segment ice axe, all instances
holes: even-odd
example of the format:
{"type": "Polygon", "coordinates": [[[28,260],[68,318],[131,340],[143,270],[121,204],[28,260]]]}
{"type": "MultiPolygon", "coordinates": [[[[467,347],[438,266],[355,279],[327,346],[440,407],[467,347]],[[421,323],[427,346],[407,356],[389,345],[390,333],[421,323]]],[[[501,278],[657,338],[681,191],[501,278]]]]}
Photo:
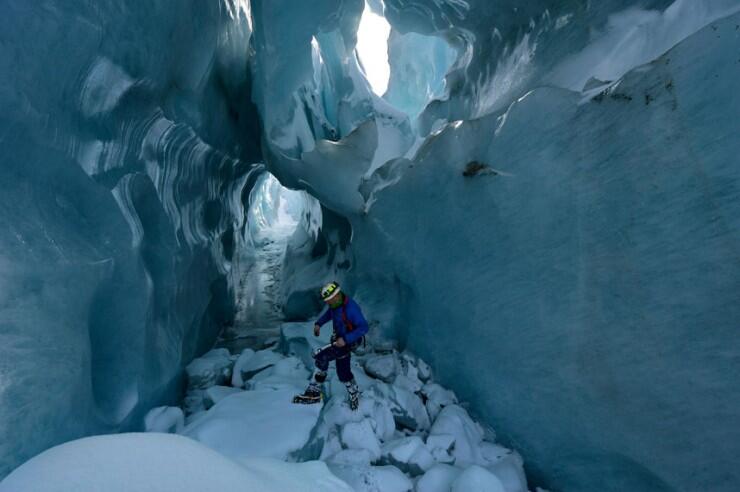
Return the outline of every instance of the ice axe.
{"type": "Polygon", "coordinates": [[[333,346],[333,342],[320,347],[315,349],[312,353],[312,357],[315,358],[321,352],[333,346]]]}

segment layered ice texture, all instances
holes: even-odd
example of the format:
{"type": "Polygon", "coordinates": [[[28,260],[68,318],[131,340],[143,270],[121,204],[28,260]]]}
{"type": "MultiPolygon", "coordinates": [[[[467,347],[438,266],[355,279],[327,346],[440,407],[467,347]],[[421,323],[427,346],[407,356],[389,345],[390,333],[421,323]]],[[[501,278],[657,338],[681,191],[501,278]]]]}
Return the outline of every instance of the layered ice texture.
{"type": "Polygon", "coordinates": [[[92,1],[67,3],[10,1],[0,4],[0,146],[0,423],[0,475],[54,444],[84,435],[140,428],[144,413],[154,405],[178,400],[183,366],[210,346],[233,313],[228,274],[236,235],[240,235],[250,188],[260,171],[259,122],[251,103],[247,51],[250,34],[246,2],[92,1]]]}
{"type": "MultiPolygon", "coordinates": [[[[287,318],[309,318],[317,307],[312,293],[324,281],[337,277],[368,313],[376,343],[390,340],[419,354],[435,368],[438,380],[470,404],[470,412],[497,429],[499,440],[521,451],[533,482],[559,490],[736,490],[740,480],[735,462],[740,434],[737,321],[740,317],[740,58],[740,3],[736,0],[608,0],[597,2],[454,0],[335,0],[159,1],[5,2],[0,6],[0,186],[0,476],[49,446],[83,435],[141,428],[146,409],[176,400],[184,366],[207,349],[234,314],[231,263],[237,248],[250,246],[249,194],[266,168],[285,186],[311,194],[286,251],[281,298],[287,318]],[[368,83],[370,69],[356,53],[358,27],[364,11],[381,12],[388,24],[389,78],[386,93],[368,83]]],[[[479,480],[474,469],[464,483],[479,480]]]]}
{"type": "Polygon", "coordinates": [[[285,183],[305,189],[351,224],[351,268],[341,279],[369,313],[378,328],[430,361],[442,380],[523,454],[533,481],[560,490],[733,490],[740,480],[730,457],[736,454],[740,395],[732,374],[738,370],[740,203],[740,115],[738,1],[610,2],[591,3],[386,0],[383,11],[392,28],[389,91],[381,101],[356,74],[362,71],[350,49],[359,11],[296,10],[302,29],[290,29],[283,1],[254,2],[256,102],[263,117],[268,167],[285,183]],[[286,66],[269,54],[288,49],[296,61],[286,66]],[[412,48],[422,35],[436,39],[423,50],[412,48]],[[429,63],[402,62],[418,53],[429,63]],[[290,90],[296,101],[275,97],[290,90]],[[439,71],[447,71],[439,93],[439,71]]]}

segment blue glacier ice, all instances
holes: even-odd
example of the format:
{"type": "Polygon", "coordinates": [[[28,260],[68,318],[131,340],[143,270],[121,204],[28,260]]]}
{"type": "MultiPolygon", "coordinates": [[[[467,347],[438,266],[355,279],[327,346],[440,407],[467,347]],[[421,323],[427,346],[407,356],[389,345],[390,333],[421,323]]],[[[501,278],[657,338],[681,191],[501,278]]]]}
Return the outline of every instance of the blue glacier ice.
{"type": "Polygon", "coordinates": [[[475,417],[496,429],[498,440],[522,453],[530,485],[570,491],[738,490],[740,477],[735,458],[740,450],[740,337],[740,27],[740,0],[604,0],[599,2],[539,0],[279,0],[26,2],[10,0],[0,4],[0,464],[0,478],[45,449],[82,436],[141,429],[148,409],[178,403],[184,393],[184,366],[207,350],[251,308],[238,296],[262,289],[249,275],[273,240],[271,229],[286,222],[272,309],[286,320],[310,320],[321,306],[314,292],[324,282],[336,278],[360,302],[371,321],[373,341],[411,350],[431,364],[439,382],[454,390],[475,417]],[[387,92],[374,87],[370,64],[357,53],[358,27],[367,11],[383,16],[389,27],[387,92]]]}
{"type": "Polygon", "coordinates": [[[0,4],[0,105],[3,109],[0,119],[0,223],[0,423],[0,475],[4,475],[18,464],[50,446],[82,435],[140,428],[144,413],[158,402],[176,401],[180,396],[182,367],[207,348],[233,315],[228,274],[236,234],[243,225],[248,192],[260,170],[260,126],[249,96],[251,89],[247,45],[250,33],[245,2],[79,2],[75,3],[10,1],[0,4]]]}

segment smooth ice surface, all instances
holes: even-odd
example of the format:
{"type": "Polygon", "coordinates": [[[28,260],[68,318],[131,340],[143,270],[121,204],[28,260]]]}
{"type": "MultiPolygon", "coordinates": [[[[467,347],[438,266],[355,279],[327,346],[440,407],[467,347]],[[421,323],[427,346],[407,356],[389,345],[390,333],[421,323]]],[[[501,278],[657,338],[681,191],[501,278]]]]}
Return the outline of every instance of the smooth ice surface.
{"type": "Polygon", "coordinates": [[[286,463],[277,460],[261,459],[246,460],[239,464],[190,439],[176,435],[152,433],[148,434],[130,433],[125,434],[90,437],[66,443],[48,450],[21,466],[0,483],[0,491],[5,492],[141,492],[215,492],[247,490],[265,492],[348,492],[353,490],[333,475],[322,462],[286,463]]]}

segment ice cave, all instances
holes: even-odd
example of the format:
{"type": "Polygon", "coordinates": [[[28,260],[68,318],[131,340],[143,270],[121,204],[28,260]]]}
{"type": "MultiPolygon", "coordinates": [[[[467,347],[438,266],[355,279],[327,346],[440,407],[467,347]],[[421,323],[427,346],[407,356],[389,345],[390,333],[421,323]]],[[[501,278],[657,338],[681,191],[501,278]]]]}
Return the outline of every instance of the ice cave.
{"type": "Polygon", "coordinates": [[[1,0],[0,13],[0,492],[340,492],[735,492],[740,483],[740,0],[1,0]]]}

